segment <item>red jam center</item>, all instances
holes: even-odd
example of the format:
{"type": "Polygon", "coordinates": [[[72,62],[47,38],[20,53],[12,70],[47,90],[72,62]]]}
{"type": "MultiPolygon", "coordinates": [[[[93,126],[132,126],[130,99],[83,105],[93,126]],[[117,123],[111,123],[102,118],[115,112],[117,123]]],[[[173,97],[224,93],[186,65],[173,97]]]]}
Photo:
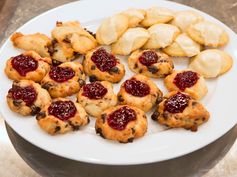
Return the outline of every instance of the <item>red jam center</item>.
{"type": "Polygon", "coordinates": [[[189,88],[193,86],[197,82],[199,78],[196,72],[189,71],[185,71],[181,73],[178,73],[174,79],[173,83],[182,91],[183,91],[187,88],[189,88]]]}
{"type": "Polygon", "coordinates": [[[9,94],[11,94],[11,97],[15,100],[23,100],[27,106],[31,106],[34,102],[36,100],[37,94],[34,88],[35,87],[29,86],[22,88],[18,86],[14,86],[9,90],[9,94]]]}
{"type": "Polygon", "coordinates": [[[48,110],[49,114],[54,116],[58,118],[63,121],[65,121],[74,116],[75,115],[77,110],[73,102],[71,101],[54,101],[56,102],[52,102],[50,106],[49,105],[48,110]]]}
{"type": "Polygon", "coordinates": [[[164,110],[169,112],[172,113],[182,113],[184,109],[188,106],[188,101],[189,103],[190,97],[188,95],[178,92],[178,93],[172,96],[165,101],[165,108],[164,110]]]}
{"type": "Polygon", "coordinates": [[[132,121],[136,120],[136,112],[132,109],[126,106],[124,106],[119,109],[108,115],[108,120],[107,118],[108,124],[111,128],[112,128],[116,130],[124,130],[129,122],[132,121]]]}
{"type": "Polygon", "coordinates": [[[27,73],[35,70],[38,68],[38,61],[36,61],[33,57],[24,55],[21,54],[21,55],[16,56],[12,58],[11,63],[12,67],[22,76],[26,76],[27,73]]]}
{"type": "Polygon", "coordinates": [[[124,86],[125,87],[125,91],[130,94],[137,97],[143,97],[149,94],[150,92],[150,88],[147,84],[137,80],[133,78],[129,80],[126,80],[124,86]]]}
{"type": "Polygon", "coordinates": [[[74,69],[73,71],[71,68],[67,67],[61,67],[55,66],[57,67],[52,67],[49,73],[50,78],[57,82],[64,82],[74,77],[75,75],[74,69]]]}
{"type": "Polygon", "coordinates": [[[150,66],[155,63],[157,63],[158,59],[158,54],[157,56],[156,52],[152,51],[146,51],[144,52],[143,52],[141,56],[139,58],[140,63],[141,63],[146,66],[150,66]]]}
{"type": "Polygon", "coordinates": [[[97,82],[92,82],[94,83],[87,84],[83,86],[83,91],[82,95],[87,97],[91,99],[99,99],[103,98],[103,97],[107,92],[108,91],[101,83],[97,82]]]}
{"type": "Polygon", "coordinates": [[[115,66],[117,62],[115,57],[113,56],[115,55],[109,54],[104,48],[100,48],[94,52],[91,58],[91,59],[95,64],[99,70],[103,72],[108,71],[115,66]]]}

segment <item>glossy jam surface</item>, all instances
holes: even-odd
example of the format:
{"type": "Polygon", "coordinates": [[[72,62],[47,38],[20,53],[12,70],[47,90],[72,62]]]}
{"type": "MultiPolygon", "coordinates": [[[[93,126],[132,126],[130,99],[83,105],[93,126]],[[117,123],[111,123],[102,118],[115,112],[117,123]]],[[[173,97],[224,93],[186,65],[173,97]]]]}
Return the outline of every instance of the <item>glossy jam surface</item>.
{"type": "Polygon", "coordinates": [[[88,84],[87,84],[83,86],[83,91],[82,95],[88,97],[90,99],[99,99],[103,98],[103,97],[108,91],[101,83],[97,82],[93,82],[88,84]]]}
{"type": "Polygon", "coordinates": [[[129,122],[132,121],[136,120],[136,112],[132,109],[126,106],[124,106],[122,107],[108,115],[108,120],[107,118],[108,124],[111,128],[112,128],[116,130],[124,130],[129,122]]]}
{"type": "Polygon", "coordinates": [[[55,67],[51,67],[51,69],[49,73],[50,78],[57,82],[64,82],[74,77],[75,75],[75,74],[74,70],[68,67],[63,67],[53,66],[55,67]]]}
{"type": "Polygon", "coordinates": [[[166,100],[164,105],[165,107],[165,109],[164,110],[169,112],[172,113],[182,113],[184,109],[188,106],[188,101],[189,103],[190,98],[189,96],[180,92],[178,92],[178,93],[172,96],[166,100]]]}
{"type": "Polygon", "coordinates": [[[91,59],[95,64],[98,69],[103,72],[109,71],[111,69],[115,66],[116,66],[117,61],[116,60],[115,56],[111,54],[109,54],[104,48],[100,48],[98,49],[92,54],[91,59]]]}
{"type": "Polygon", "coordinates": [[[26,76],[27,73],[33,71],[35,71],[38,67],[38,61],[33,58],[34,57],[23,55],[22,54],[17,56],[16,56],[12,58],[11,63],[12,67],[22,76],[26,76]]]}
{"type": "Polygon", "coordinates": [[[158,59],[158,56],[155,51],[146,51],[144,52],[143,52],[141,56],[139,58],[140,63],[141,63],[146,66],[150,66],[155,63],[157,63],[158,59]]]}
{"type": "Polygon", "coordinates": [[[77,110],[73,102],[71,101],[55,101],[53,102],[52,102],[50,106],[49,105],[48,110],[49,114],[54,116],[58,118],[63,121],[65,121],[74,116],[75,115],[77,110]]]}
{"type": "Polygon", "coordinates": [[[15,100],[23,100],[27,106],[29,106],[33,105],[33,104],[37,97],[37,94],[33,86],[28,86],[23,88],[18,86],[13,86],[9,91],[8,93],[10,94],[12,99],[15,100]]]}
{"type": "Polygon", "coordinates": [[[150,88],[148,84],[147,86],[147,84],[133,78],[129,80],[126,80],[124,85],[125,89],[126,92],[134,96],[139,97],[143,97],[149,94],[150,92],[150,88]]]}
{"type": "Polygon", "coordinates": [[[183,71],[185,72],[178,73],[174,79],[173,83],[182,91],[183,91],[187,88],[189,88],[196,84],[199,78],[196,72],[190,71],[183,71]]]}

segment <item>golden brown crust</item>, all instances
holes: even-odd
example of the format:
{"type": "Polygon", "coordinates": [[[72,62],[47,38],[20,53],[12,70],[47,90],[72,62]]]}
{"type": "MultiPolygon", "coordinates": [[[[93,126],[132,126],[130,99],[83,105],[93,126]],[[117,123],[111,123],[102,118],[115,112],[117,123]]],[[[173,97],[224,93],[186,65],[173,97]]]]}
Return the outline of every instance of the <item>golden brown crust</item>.
{"type": "Polygon", "coordinates": [[[135,139],[144,136],[147,130],[147,119],[145,113],[141,110],[135,107],[127,105],[122,105],[118,106],[109,108],[103,112],[102,112],[101,116],[97,117],[95,127],[96,132],[101,136],[106,139],[120,141],[118,142],[125,143],[131,142],[135,139]],[[110,127],[107,121],[108,117],[108,115],[112,113],[120,108],[126,106],[134,110],[136,114],[136,120],[132,121],[130,121],[127,125],[124,130],[117,130],[110,127]]]}
{"type": "Polygon", "coordinates": [[[97,68],[93,61],[91,59],[92,56],[95,51],[99,49],[100,48],[97,48],[87,53],[83,62],[83,65],[85,73],[94,81],[96,80],[107,81],[114,83],[120,82],[119,81],[124,77],[125,73],[125,69],[123,64],[118,60],[116,66],[111,69],[111,71],[107,72],[103,72],[97,68]]]}
{"type": "Polygon", "coordinates": [[[40,111],[46,104],[51,101],[51,98],[47,91],[44,89],[42,89],[40,85],[32,81],[28,80],[22,80],[18,81],[14,81],[13,83],[13,87],[16,86],[24,88],[24,87],[31,86],[34,88],[37,94],[37,97],[32,106],[27,106],[25,102],[22,100],[15,100],[12,98],[10,93],[8,93],[7,98],[7,102],[9,107],[12,111],[20,114],[24,116],[30,115],[34,115],[40,111]]]}
{"type": "Polygon", "coordinates": [[[128,9],[122,12],[121,14],[126,15],[128,18],[128,24],[129,28],[135,27],[140,25],[138,24],[143,20],[146,13],[145,10],[141,9],[131,8],[129,9],[128,9]]]}
{"type": "Polygon", "coordinates": [[[38,124],[43,130],[52,135],[59,134],[63,134],[70,131],[74,131],[79,130],[79,128],[88,124],[89,122],[89,117],[83,107],[78,103],[74,103],[75,106],[77,110],[76,114],[72,117],[65,121],[61,120],[53,115],[50,115],[48,111],[48,107],[50,106],[52,102],[57,101],[69,101],[69,99],[62,98],[59,98],[55,99],[46,105],[45,106],[37,116],[36,119],[37,117],[38,124]]]}
{"type": "Polygon", "coordinates": [[[203,123],[207,122],[210,116],[209,112],[206,109],[202,104],[192,99],[189,100],[188,105],[184,110],[183,112],[179,113],[171,113],[167,111],[163,110],[166,109],[164,105],[166,100],[177,93],[177,91],[172,91],[174,92],[171,92],[165,96],[163,101],[159,104],[155,112],[152,117],[155,121],[156,118],[159,124],[165,125],[171,128],[184,128],[188,130],[195,131],[197,131],[199,125],[203,124],[203,123]]]}
{"type": "Polygon", "coordinates": [[[136,73],[139,74],[146,75],[144,76],[156,78],[164,77],[171,73],[174,67],[172,60],[169,56],[161,52],[157,51],[155,51],[158,56],[158,62],[153,64],[150,66],[146,66],[142,64],[139,60],[139,58],[142,54],[144,52],[149,51],[153,51],[155,50],[151,50],[147,49],[149,50],[138,50],[132,53],[128,59],[128,65],[131,70],[136,73]]]}
{"type": "Polygon", "coordinates": [[[161,99],[162,95],[163,95],[161,91],[152,80],[151,81],[148,77],[141,75],[138,74],[129,79],[133,79],[132,78],[142,82],[146,84],[150,87],[150,93],[147,95],[143,97],[137,97],[130,94],[126,92],[124,85],[125,83],[122,84],[118,93],[118,100],[119,104],[127,104],[133,106],[135,106],[144,111],[147,112],[161,99]]]}
{"type": "Polygon", "coordinates": [[[86,76],[85,75],[82,65],[78,62],[66,62],[61,64],[60,63],[59,67],[68,67],[72,69],[75,73],[74,77],[64,82],[57,82],[50,78],[49,73],[45,76],[41,82],[42,87],[48,90],[48,91],[53,98],[70,96],[78,92],[83,85],[84,85],[86,76]]]}
{"type": "Polygon", "coordinates": [[[31,80],[36,82],[40,82],[45,76],[49,70],[50,69],[51,59],[49,58],[42,58],[40,55],[33,51],[26,51],[28,52],[24,52],[22,55],[26,56],[30,56],[36,60],[37,62],[38,60],[38,66],[36,70],[26,73],[26,76],[23,76],[19,74],[17,70],[14,69],[11,63],[13,57],[7,60],[5,68],[5,73],[8,77],[9,79],[16,80],[23,80],[21,79],[31,80]]]}
{"type": "Polygon", "coordinates": [[[82,88],[78,94],[77,97],[78,102],[85,108],[86,112],[92,116],[97,117],[105,110],[110,107],[112,107],[116,105],[117,103],[117,96],[113,91],[113,86],[110,82],[106,81],[100,81],[102,82],[96,81],[102,84],[107,90],[107,93],[100,99],[91,99],[83,95],[83,86],[82,88]]]}

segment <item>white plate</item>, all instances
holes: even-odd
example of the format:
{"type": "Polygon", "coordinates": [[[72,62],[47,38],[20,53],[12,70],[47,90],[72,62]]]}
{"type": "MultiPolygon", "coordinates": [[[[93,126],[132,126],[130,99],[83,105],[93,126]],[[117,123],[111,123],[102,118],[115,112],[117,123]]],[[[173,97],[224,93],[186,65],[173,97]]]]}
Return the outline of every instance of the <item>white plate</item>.
{"type": "MultiPolygon", "coordinates": [[[[24,118],[10,111],[7,105],[5,96],[12,83],[4,74],[5,61],[12,56],[18,55],[21,51],[13,47],[9,39],[8,39],[0,51],[0,75],[2,84],[0,89],[1,93],[0,98],[0,107],[2,115],[10,126],[20,135],[26,140],[39,147],[54,154],[70,159],[92,163],[120,165],[141,164],[161,161],[177,157],[191,152],[203,147],[212,142],[224,134],[236,124],[237,120],[236,113],[237,90],[236,77],[237,66],[235,61],[231,71],[215,80],[207,80],[209,90],[208,94],[202,102],[206,105],[211,114],[210,120],[199,128],[199,131],[195,133],[181,129],[166,130],[155,122],[151,121],[149,116],[148,132],[144,137],[127,144],[122,144],[111,141],[105,140],[95,134],[94,127],[94,121],[91,121],[90,125],[79,131],[57,136],[51,136],[47,134],[39,128],[34,117],[24,118]]],[[[237,58],[237,38],[235,33],[225,25],[214,18],[202,12],[196,10],[190,7],[167,1],[147,0],[132,0],[134,1],[122,0],[117,1],[113,0],[88,0],[68,4],[51,10],[31,20],[16,31],[27,33],[32,33],[41,32],[49,35],[54,26],[56,21],[79,20],[83,26],[94,31],[102,19],[116,13],[131,7],[148,8],[155,5],[169,8],[175,10],[185,10],[190,9],[198,12],[207,19],[223,26],[230,36],[230,43],[223,49],[231,54],[234,59],[237,58]]],[[[187,60],[177,60],[176,58],[175,63],[176,68],[183,68],[187,67],[187,60]]],[[[162,80],[155,81],[164,92],[165,90],[162,84],[162,80]]],[[[132,73],[127,68],[126,78],[131,77],[132,73]]],[[[115,85],[115,91],[118,91],[119,85],[115,85]]]]}

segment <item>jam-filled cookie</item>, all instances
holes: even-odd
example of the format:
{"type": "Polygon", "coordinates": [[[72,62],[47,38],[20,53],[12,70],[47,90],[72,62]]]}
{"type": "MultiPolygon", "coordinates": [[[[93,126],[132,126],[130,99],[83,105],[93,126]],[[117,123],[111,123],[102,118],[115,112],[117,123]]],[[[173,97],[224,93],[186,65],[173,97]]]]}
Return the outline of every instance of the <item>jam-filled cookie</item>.
{"type": "Polygon", "coordinates": [[[145,10],[141,9],[131,8],[127,10],[126,10],[121,13],[122,14],[126,15],[128,18],[128,24],[129,28],[135,27],[139,25],[139,24],[144,18],[146,13],[145,10]]]}
{"type": "Polygon", "coordinates": [[[26,51],[32,50],[38,53],[40,56],[45,57],[50,57],[51,39],[47,36],[43,34],[39,33],[25,35],[21,33],[17,32],[11,36],[11,40],[14,46],[18,48],[22,49],[26,51]]]}
{"type": "Polygon", "coordinates": [[[160,7],[152,7],[150,8],[145,10],[146,12],[145,18],[144,19],[141,23],[142,26],[147,27],[151,26],[158,23],[166,23],[173,19],[174,13],[172,10],[166,8],[160,7]]]}
{"type": "Polygon", "coordinates": [[[104,45],[109,45],[117,41],[122,34],[127,30],[129,23],[127,15],[121,14],[117,14],[104,20],[100,25],[97,31],[96,32],[96,39],[99,44],[104,45]]]}
{"type": "Polygon", "coordinates": [[[171,56],[178,57],[191,57],[197,55],[199,52],[200,54],[201,47],[198,43],[191,39],[186,33],[183,33],[178,36],[177,36],[172,44],[162,50],[165,52],[165,53],[171,56]]]}
{"type": "Polygon", "coordinates": [[[46,90],[41,88],[39,84],[29,80],[22,80],[18,81],[14,81],[12,85],[12,88],[8,91],[7,98],[7,102],[9,107],[12,111],[20,114],[25,116],[30,115],[34,115],[38,113],[46,104],[51,101],[51,98],[49,94],[46,90]]]}
{"type": "Polygon", "coordinates": [[[113,55],[106,51],[104,48],[100,47],[87,53],[87,54],[83,62],[83,66],[86,74],[89,75],[91,83],[92,82],[98,80],[103,80],[115,83],[120,81],[123,77],[125,73],[125,69],[123,64],[113,55]]]}
{"type": "Polygon", "coordinates": [[[183,11],[179,11],[174,14],[174,18],[171,23],[176,26],[179,27],[182,32],[188,31],[186,30],[190,27],[189,26],[193,24],[204,20],[204,19],[201,15],[194,11],[190,10],[185,10],[183,11]]]}
{"type": "Polygon", "coordinates": [[[133,52],[128,59],[128,65],[131,70],[136,73],[144,75],[148,77],[155,77],[153,78],[165,77],[165,76],[170,74],[172,71],[174,67],[172,60],[169,56],[161,52],[156,51],[152,50],[144,50],[140,51],[138,50],[134,52],[133,52]]]}
{"type": "Polygon", "coordinates": [[[207,21],[200,21],[202,22],[198,22],[190,26],[188,30],[187,31],[188,34],[192,39],[200,44],[207,46],[214,47],[218,47],[226,45],[228,43],[229,39],[227,32],[220,26],[214,23],[207,21]]]}
{"type": "Polygon", "coordinates": [[[206,78],[214,78],[220,75],[225,73],[230,70],[233,64],[233,60],[231,56],[224,51],[223,51],[216,49],[208,49],[203,51],[193,58],[190,63],[189,68],[201,74],[206,78]]]}
{"type": "Polygon", "coordinates": [[[46,75],[50,68],[51,59],[49,58],[42,58],[40,55],[33,51],[28,51],[16,56],[12,57],[7,61],[5,69],[5,72],[8,77],[9,78],[13,80],[20,80],[24,79],[28,80],[32,80],[36,82],[40,82],[44,77],[46,75]]]}
{"type": "Polygon", "coordinates": [[[89,83],[83,86],[82,88],[78,94],[77,99],[80,104],[84,107],[87,113],[95,117],[98,117],[101,113],[101,112],[110,107],[112,107],[116,105],[117,103],[117,96],[114,92],[113,90],[113,86],[110,82],[106,81],[100,81],[102,82],[97,81],[95,82],[89,83]]]}
{"type": "Polygon", "coordinates": [[[135,106],[146,112],[150,110],[155,104],[161,100],[162,94],[162,93],[155,83],[147,77],[142,75],[136,75],[131,78],[127,80],[121,85],[120,90],[118,94],[118,102],[121,104],[127,104],[133,106],[135,106]]]}
{"type": "Polygon", "coordinates": [[[169,75],[164,79],[164,83],[166,87],[169,91],[179,91],[184,92],[188,94],[193,98],[196,99],[200,99],[204,97],[207,93],[208,91],[204,78],[199,74],[198,73],[191,70],[181,70],[179,71],[173,71],[173,73],[169,75]]]}
{"type": "Polygon", "coordinates": [[[75,103],[68,99],[62,98],[57,98],[48,103],[37,115],[36,118],[40,127],[45,131],[50,134],[52,135],[57,134],[62,134],[70,131],[74,131],[79,130],[79,128],[88,124],[90,120],[89,121],[89,117],[84,109],[79,103],[75,103]]]}
{"type": "Polygon", "coordinates": [[[147,130],[147,119],[145,113],[141,110],[135,107],[127,105],[122,105],[118,106],[109,108],[103,112],[102,113],[96,120],[95,129],[97,134],[106,139],[120,141],[118,142],[124,143],[133,142],[134,139],[144,136],[147,130]]]}
{"type": "Polygon", "coordinates": [[[170,92],[158,106],[155,112],[153,114],[151,119],[156,120],[161,124],[171,128],[180,128],[180,127],[193,131],[197,131],[199,125],[200,125],[208,121],[210,115],[209,113],[203,105],[195,100],[194,100],[188,95],[184,93],[176,91],[172,91],[174,92],[170,92]]]}
{"type": "Polygon", "coordinates": [[[137,28],[129,28],[118,40],[118,41],[113,44],[112,45],[112,53],[114,54],[123,55],[127,55],[136,50],[142,47],[147,41],[149,37],[149,34],[147,30],[143,28],[139,27],[135,27],[137,28]]]}
{"type": "Polygon", "coordinates": [[[156,25],[152,25],[149,29],[148,27],[148,31],[150,35],[150,36],[148,40],[144,46],[142,47],[148,49],[153,49],[164,48],[170,45],[171,45],[174,40],[180,33],[180,32],[179,28],[173,25],[169,24],[154,24],[156,25]]]}
{"type": "Polygon", "coordinates": [[[85,74],[84,74],[82,65],[78,62],[66,62],[56,66],[51,66],[50,70],[46,76],[45,76],[41,82],[42,87],[46,89],[50,93],[51,97],[64,97],[72,95],[78,92],[80,89],[85,83],[85,74]]]}

